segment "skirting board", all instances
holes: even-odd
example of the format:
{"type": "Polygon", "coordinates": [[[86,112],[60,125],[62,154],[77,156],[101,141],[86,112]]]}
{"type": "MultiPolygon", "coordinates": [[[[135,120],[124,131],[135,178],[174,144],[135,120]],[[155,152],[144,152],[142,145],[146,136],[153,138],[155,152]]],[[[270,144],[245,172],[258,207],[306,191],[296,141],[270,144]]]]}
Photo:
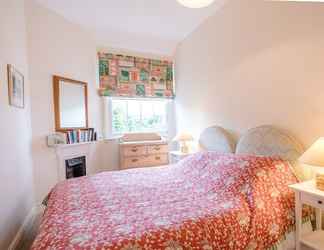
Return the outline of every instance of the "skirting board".
{"type": "Polygon", "coordinates": [[[22,239],[26,236],[26,233],[30,231],[31,227],[32,228],[37,215],[43,211],[43,210],[42,206],[34,206],[26,217],[23,223],[19,229],[17,233],[9,247],[8,250],[17,250],[17,248],[21,243],[22,239]]]}

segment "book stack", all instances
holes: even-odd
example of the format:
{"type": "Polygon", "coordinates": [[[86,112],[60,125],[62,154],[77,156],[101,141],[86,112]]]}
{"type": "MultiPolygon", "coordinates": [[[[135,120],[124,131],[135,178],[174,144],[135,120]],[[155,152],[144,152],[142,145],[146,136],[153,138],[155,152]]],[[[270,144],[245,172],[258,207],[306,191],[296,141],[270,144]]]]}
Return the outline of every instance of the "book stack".
{"type": "Polygon", "coordinates": [[[67,144],[81,143],[86,142],[96,141],[97,139],[97,134],[93,128],[88,128],[90,129],[86,129],[72,130],[66,132],[66,140],[67,144]]]}
{"type": "Polygon", "coordinates": [[[322,174],[316,174],[316,185],[317,189],[322,190],[320,191],[324,191],[324,175],[322,174]]]}

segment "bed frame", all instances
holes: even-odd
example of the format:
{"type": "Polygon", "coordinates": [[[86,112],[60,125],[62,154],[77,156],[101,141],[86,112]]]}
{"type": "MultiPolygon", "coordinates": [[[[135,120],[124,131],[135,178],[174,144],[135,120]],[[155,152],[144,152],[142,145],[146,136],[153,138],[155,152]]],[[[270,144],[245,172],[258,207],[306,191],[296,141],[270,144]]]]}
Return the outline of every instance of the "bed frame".
{"type": "MultiPolygon", "coordinates": [[[[230,137],[230,133],[223,128],[218,126],[215,126],[205,129],[202,133],[199,140],[200,146],[203,150],[214,151],[222,153],[229,153],[264,156],[279,156],[283,159],[289,162],[292,169],[299,180],[306,180],[302,166],[296,161],[304,151],[303,146],[292,136],[287,132],[270,125],[265,125],[250,129],[239,139],[237,143],[230,137]]],[[[295,233],[291,232],[287,236],[285,240],[280,243],[276,248],[278,250],[291,250],[295,249],[295,233]]],[[[312,231],[312,226],[310,222],[303,225],[303,232],[307,233],[312,231]]]]}

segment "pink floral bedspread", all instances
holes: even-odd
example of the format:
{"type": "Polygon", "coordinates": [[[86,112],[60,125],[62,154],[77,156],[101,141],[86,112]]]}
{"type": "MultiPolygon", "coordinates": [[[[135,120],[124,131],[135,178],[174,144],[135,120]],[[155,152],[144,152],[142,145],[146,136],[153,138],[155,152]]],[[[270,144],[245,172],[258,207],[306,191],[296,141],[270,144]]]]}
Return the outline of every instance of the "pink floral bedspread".
{"type": "Polygon", "coordinates": [[[119,249],[128,250],[151,249],[181,250],[188,249],[202,249],[206,250],[217,249],[232,250],[249,249],[267,249],[277,243],[294,224],[294,196],[287,186],[298,181],[285,161],[274,158],[208,153],[199,153],[176,164],[165,167],[142,169],[136,169],[118,172],[107,172],[88,177],[74,179],[60,183],[52,190],[46,211],[41,224],[39,233],[32,247],[33,250],[48,249],[63,250],[76,249],[119,249]]]}

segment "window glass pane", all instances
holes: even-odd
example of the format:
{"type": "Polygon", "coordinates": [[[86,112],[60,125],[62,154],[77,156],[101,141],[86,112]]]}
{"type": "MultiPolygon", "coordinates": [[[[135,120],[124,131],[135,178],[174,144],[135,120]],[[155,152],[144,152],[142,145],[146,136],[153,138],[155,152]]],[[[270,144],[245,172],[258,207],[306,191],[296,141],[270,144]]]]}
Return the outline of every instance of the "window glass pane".
{"type": "Polygon", "coordinates": [[[166,111],[166,102],[154,102],[152,106],[153,106],[155,114],[158,115],[164,116],[166,111]]]}
{"type": "Polygon", "coordinates": [[[118,133],[122,133],[126,131],[127,131],[127,108],[127,104],[125,101],[119,100],[115,100],[113,101],[112,102],[112,129],[113,133],[117,134],[118,133]]]}
{"type": "Polygon", "coordinates": [[[157,129],[162,130],[167,130],[167,102],[155,102],[153,105],[154,113],[157,120],[157,129]]]}
{"type": "Polygon", "coordinates": [[[142,117],[143,119],[147,119],[154,115],[153,106],[154,102],[148,101],[143,101],[141,102],[142,108],[142,117]]]}
{"type": "Polygon", "coordinates": [[[114,134],[118,134],[130,132],[167,132],[167,101],[159,100],[144,100],[136,99],[132,100],[126,99],[116,99],[112,101],[112,130],[114,134]]]}
{"type": "Polygon", "coordinates": [[[136,132],[141,130],[141,111],[140,102],[136,100],[128,100],[128,109],[127,124],[128,132],[136,132]]]}
{"type": "Polygon", "coordinates": [[[155,122],[153,106],[153,102],[149,101],[142,101],[142,129],[148,131],[148,130],[152,131],[155,130],[154,122],[155,122]]]}

